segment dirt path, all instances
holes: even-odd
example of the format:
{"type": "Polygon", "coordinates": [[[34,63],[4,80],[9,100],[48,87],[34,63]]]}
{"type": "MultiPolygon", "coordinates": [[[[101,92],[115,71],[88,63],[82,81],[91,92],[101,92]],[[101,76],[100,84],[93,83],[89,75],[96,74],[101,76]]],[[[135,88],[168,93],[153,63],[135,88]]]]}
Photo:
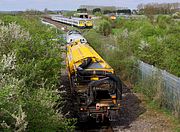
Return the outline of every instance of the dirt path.
{"type": "Polygon", "coordinates": [[[174,126],[171,119],[166,115],[151,108],[146,104],[146,102],[141,94],[129,93],[125,93],[124,100],[125,104],[126,104],[124,113],[123,114],[121,118],[120,116],[119,124],[115,124],[113,127],[117,128],[113,130],[120,132],[172,132],[174,128],[174,126]]]}

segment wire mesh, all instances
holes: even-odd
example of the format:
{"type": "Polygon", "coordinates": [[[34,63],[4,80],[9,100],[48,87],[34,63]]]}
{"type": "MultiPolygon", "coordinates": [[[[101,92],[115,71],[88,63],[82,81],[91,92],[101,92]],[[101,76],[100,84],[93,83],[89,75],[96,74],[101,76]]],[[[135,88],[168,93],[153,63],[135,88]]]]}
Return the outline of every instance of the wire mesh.
{"type": "MultiPolygon", "coordinates": [[[[161,93],[162,94],[156,93],[157,94],[158,94],[162,97],[158,97],[161,98],[161,105],[165,106],[165,107],[174,111],[180,115],[180,78],[173,75],[163,70],[157,68],[152,65],[150,65],[141,61],[139,61],[139,65],[138,69],[140,73],[140,78],[138,79],[142,82],[145,82],[145,85],[142,87],[147,87],[149,88],[148,85],[153,86],[150,84],[153,83],[154,87],[158,93],[158,87],[160,87],[161,93]],[[147,80],[149,80],[149,85],[147,82],[147,80]]],[[[143,88],[147,91],[150,90],[145,88],[143,88]]]]}

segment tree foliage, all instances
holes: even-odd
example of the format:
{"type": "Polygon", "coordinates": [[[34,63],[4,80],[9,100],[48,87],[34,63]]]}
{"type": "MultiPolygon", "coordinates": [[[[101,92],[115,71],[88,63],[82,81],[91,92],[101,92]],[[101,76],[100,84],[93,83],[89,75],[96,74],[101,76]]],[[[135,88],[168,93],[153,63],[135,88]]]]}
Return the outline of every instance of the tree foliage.
{"type": "Polygon", "coordinates": [[[81,8],[77,9],[77,12],[82,13],[86,13],[87,11],[87,9],[85,8],[81,8]]]}
{"type": "Polygon", "coordinates": [[[105,36],[108,36],[111,32],[112,31],[111,24],[110,22],[106,20],[102,20],[102,21],[99,25],[99,29],[98,29],[101,34],[105,36]]]}
{"type": "Polygon", "coordinates": [[[119,36],[123,31],[127,30],[128,32],[128,37],[124,40],[123,39],[118,42],[121,43],[124,41],[126,41],[129,43],[132,43],[134,48],[133,49],[133,54],[140,59],[148,63],[156,66],[165,70],[166,70],[175,75],[180,76],[179,70],[180,66],[178,62],[179,62],[180,53],[179,49],[179,39],[178,39],[180,35],[180,22],[176,21],[175,21],[169,16],[158,16],[155,20],[153,24],[148,20],[147,19],[137,20],[116,20],[118,25],[116,25],[116,27],[120,28],[113,31],[115,31],[115,35],[119,36]]]}
{"type": "Polygon", "coordinates": [[[171,14],[177,12],[180,5],[180,3],[176,2],[178,3],[164,3],[160,4],[156,3],[140,4],[136,7],[138,8],[140,14],[146,14],[144,15],[149,14],[153,14],[151,15],[160,14],[171,14]]]}
{"type": "Polygon", "coordinates": [[[101,9],[99,8],[94,8],[92,12],[93,12],[93,14],[97,13],[97,12],[101,13],[101,9]]]}
{"type": "MultiPolygon", "coordinates": [[[[125,65],[121,65],[122,70],[124,66],[125,68],[126,63],[124,63],[124,62],[128,62],[127,59],[123,62],[119,60],[125,60],[121,58],[121,57],[126,56],[125,58],[132,58],[136,58],[153,65],[157,67],[167,71],[177,76],[180,76],[180,72],[179,71],[180,67],[179,63],[180,53],[179,41],[180,31],[180,22],[176,21],[169,16],[163,16],[159,15],[155,20],[153,24],[151,23],[149,19],[137,19],[139,20],[131,19],[126,19],[120,18],[116,19],[115,24],[115,29],[112,29],[113,34],[107,37],[106,35],[106,37],[116,44],[115,49],[118,49],[118,52],[113,51],[113,53],[108,57],[112,58],[109,60],[115,60],[116,57],[116,59],[115,63],[121,64],[125,64],[125,65]],[[109,39],[113,36],[114,39],[109,39]],[[125,54],[120,54],[123,53],[125,54]]],[[[104,41],[109,44],[106,45],[109,45],[110,42],[98,39],[97,37],[101,37],[102,36],[95,35],[93,36],[97,39],[93,39],[94,41],[92,42],[92,38],[87,40],[91,43],[97,43],[95,42],[95,40],[99,42],[99,44],[105,45],[104,41]]],[[[104,35],[102,25],[100,34],[104,35]]],[[[105,48],[105,46],[102,50],[102,52],[107,48],[105,48]]],[[[102,24],[102,20],[98,25],[102,24]]],[[[110,51],[106,52],[106,54],[110,53],[110,51]]],[[[88,37],[90,35],[87,35],[87,39],[88,37]]],[[[99,48],[94,48],[97,49],[99,48]]]]}
{"type": "Polygon", "coordinates": [[[131,14],[131,10],[129,9],[123,9],[122,10],[118,10],[115,12],[119,13],[128,14],[130,15],[131,14]]]}
{"type": "Polygon", "coordinates": [[[113,12],[110,10],[105,10],[104,9],[103,14],[108,14],[113,12]]]}
{"type": "Polygon", "coordinates": [[[6,16],[1,16],[0,31],[0,72],[0,131],[8,130],[11,131],[38,131],[44,129],[44,131],[51,130],[58,131],[62,131],[73,130],[73,127],[69,120],[64,119],[60,113],[58,113],[52,108],[58,98],[60,98],[54,90],[59,87],[59,83],[61,64],[61,51],[58,44],[53,40],[57,35],[56,30],[44,25],[40,22],[38,17],[30,16],[14,16],[4,15],[6,16]]]}

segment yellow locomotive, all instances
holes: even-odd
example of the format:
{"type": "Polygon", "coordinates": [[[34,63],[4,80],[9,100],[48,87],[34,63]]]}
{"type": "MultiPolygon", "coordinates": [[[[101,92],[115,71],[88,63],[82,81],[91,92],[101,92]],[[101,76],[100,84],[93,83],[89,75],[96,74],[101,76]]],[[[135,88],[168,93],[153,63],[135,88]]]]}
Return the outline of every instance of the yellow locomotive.
{"type": "Polygon", "coordinates": [[[93,20],[91,19],[83,19],[85,20],[85,24],[86,28],[92,28],[93,26],[93,20]]]}
{"type": "Polygon", "coordinates": [[[89,117],[93,117],[94,118],[98,121],[102,121],[106,118],[111,120],[112,118],[112,114],[110,114],[115,112],[118,113],[120,106],[119,101],[117,100],[121,100],[122,90],[121,83],[119,79],[115,74],[114,71],[111,66],[109,66],[95,50],[88,44],[82,43],[79,41],[74,41],[76,42],[69,43],[67,46],[67,56],[66,61],[71,88],[72,93],[76,93],[78,98],[77,100],[78,104],[78,110],[79,118],[80,120],[84,120],[89,117]]]}

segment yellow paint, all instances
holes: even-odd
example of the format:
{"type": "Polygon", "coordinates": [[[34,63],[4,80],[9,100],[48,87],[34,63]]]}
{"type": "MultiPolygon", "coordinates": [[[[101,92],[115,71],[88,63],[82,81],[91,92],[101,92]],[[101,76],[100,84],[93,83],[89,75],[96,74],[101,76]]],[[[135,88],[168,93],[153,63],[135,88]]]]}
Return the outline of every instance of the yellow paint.
{"type": "Polygon", "coordinates": [[[112,101],[115,105],[117,103],[116,98],[116,96],[114,94],[112,97],[111,95],[112,101]]]}
{"type": "Polygon", "coordinates": [[[116,20],[116,16],[111,16],[111,18],[110,16],[111,20],[116,20]]]}
{"type": "Polygon", "coordinates": [[[92,81],[96,81],[100,79],[97,77],[92,77],[91,79],[92,81]]]}
{"type": "Polygon", "coordinates": [[[80,22],[79,20],[79,27],[85,27],[85,21],[81,20],[80,22]]]}
{"type": "Polygon", "coordinates": [[[97,70],[100,71],[104,71],[114,73],[114,71],[101,57],[94,49],[87,44],[81,44],[80,42],[76,42],[72,44],[67,46],[67,61],[66,61],[70,75],[71,75],[77,71],[76,68],[83,63],[84,60],[90,57],[91,59],[92,57],[92,62],[94,62],[98,61],[99,63],[102,67],[103,68],[93,69],[87,69],[85,70],[90,71],[94,70],[93,71],[97,70]]]}
{"type": "Polygon", "coordinates": [[[92,20],[86,20],[86,26],[88,27],[92,27],[93,25],[93,24],[92,20]]]}

